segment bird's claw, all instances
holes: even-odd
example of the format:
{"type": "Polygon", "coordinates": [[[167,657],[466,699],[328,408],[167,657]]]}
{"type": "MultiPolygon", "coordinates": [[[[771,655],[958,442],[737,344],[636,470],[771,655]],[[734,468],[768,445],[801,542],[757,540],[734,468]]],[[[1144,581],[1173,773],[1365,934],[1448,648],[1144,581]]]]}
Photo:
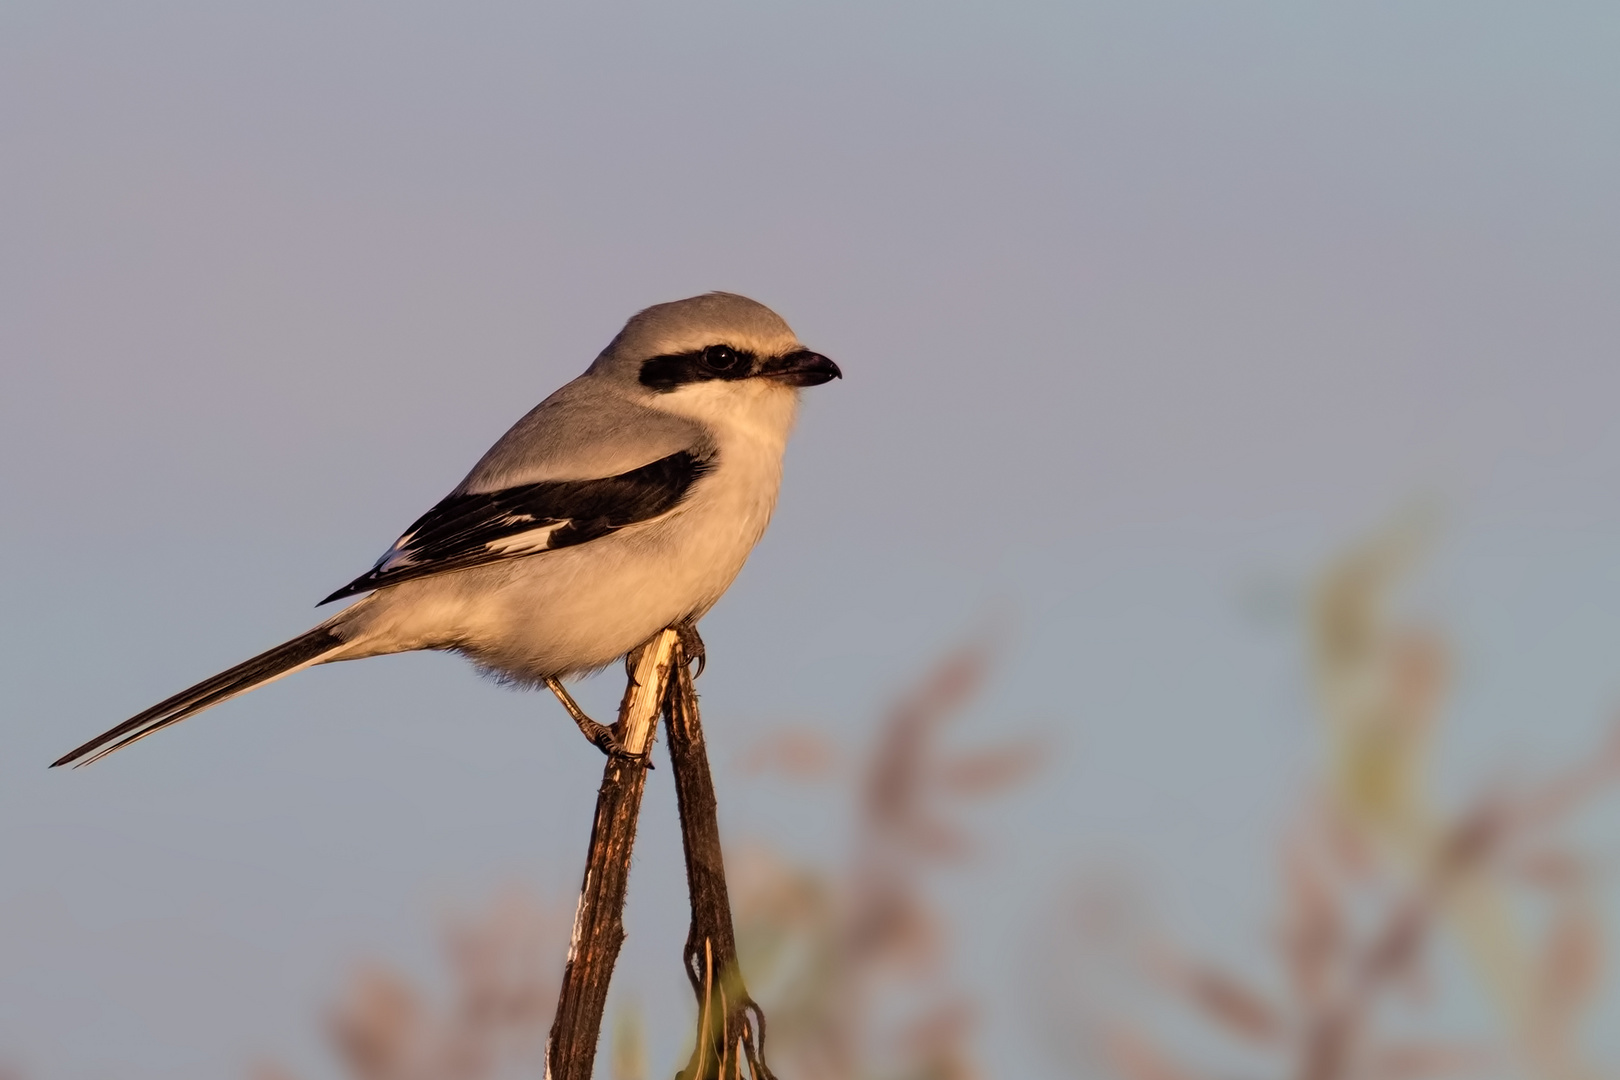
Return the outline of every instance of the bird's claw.
{"type": "Polygon", "coordinates": [[[604,725],[591,721],[588,729],[585,725],[579,725],[589,741],[604,753],[607,757],[645,766],[649,770],[655,767],[651,759],[650,750],[639,753],[633,753],[624,746],[615,725],[604,725]]]}
{"type": "Polygon", "coordinates": [[[706,667],[706,648],[694,622],[682,622],[676,628],[681,644],[689,663],[696,661],[697,670],[693,675],[694,679],[701,676],[706,667]]]}

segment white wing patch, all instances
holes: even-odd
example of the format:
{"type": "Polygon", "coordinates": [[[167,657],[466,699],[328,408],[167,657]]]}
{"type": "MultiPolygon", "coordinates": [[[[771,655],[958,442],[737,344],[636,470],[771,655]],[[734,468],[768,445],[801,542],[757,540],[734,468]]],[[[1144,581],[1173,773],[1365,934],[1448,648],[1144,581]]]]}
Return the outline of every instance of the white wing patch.
{"type": "MultiPolygon", "coordinates": [[[[486,550],[504,556],[513,556],[533,553],[546,550],[551,536],[554,531],[572,523],[568,521],[559,521],[534,529],[490,541],[485,544],[486,550]]],[[[534,520],[529,515],[510,519],[515,523],[521,520],[534,520]]]]}
{"type": "MultiPolygon", "coordinates": [[[[498,538],[483,544],[486,550],[495,556],[512,556],[535,553],[546,549],[552,532],[571,523],[566,520],[551,522],[541,527],[498,538]]],[[[417,551],[409,550],[418,533],[412,531],[399,538],[376,565],[373,571],[382,573],[418,565],[417,551]]],[[[499,525],[510,526],[536,521],[535,515],[514,512],[499,519],[499,525]]]]}

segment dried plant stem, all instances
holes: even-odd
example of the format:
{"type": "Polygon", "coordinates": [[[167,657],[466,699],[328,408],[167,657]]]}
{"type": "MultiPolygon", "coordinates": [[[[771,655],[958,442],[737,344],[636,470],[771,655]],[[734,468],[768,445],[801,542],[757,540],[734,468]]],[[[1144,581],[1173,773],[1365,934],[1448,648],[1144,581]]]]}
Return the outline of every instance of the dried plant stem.
{"type": "Polygon", "coordinates": [[[744,1060],[752,1080],[775,1080],[764,1060],[765,1016],[749,996],[739,969],[716,815],[717,804],[695,694],[684,648],[677,644],[664,713],[681,823],[691,909],[691,924],[684,952],[686,971],[699,1003],[699,1024],[691,1059],[676,1080],[727,1080],[741,1076],[744,1060]]]}
{"type": "Polygon", "coordinates": [[[558,1007],[547,1045],[547,1077],[553,1080],[590,1080],[611,976],[625,934],[622,920],[631,856],[651,746],[660,709],[666,699],[673,670],[685,671],[677,631],[666,630],[646,644],[633,659],[633,671],[620,707],[616,733],[624,752],[609,756],[599,792],[586,867],[558,1007]]]}

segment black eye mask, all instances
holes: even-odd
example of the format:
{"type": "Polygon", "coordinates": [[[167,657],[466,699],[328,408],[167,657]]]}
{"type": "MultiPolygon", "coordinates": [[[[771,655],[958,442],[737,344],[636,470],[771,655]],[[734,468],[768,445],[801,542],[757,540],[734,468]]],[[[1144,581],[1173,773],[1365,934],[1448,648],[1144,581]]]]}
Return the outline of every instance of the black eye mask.
{"type": "Polygon", "coordinates": [[[643,362],[639,376],[641,384],[657,391],[666,392],[684,384],[715,380],[738,380],[750,377],[757,367],[757,359],[752,353],[722,344],[714,344],[700,350],[654,357],[643,362]]]}

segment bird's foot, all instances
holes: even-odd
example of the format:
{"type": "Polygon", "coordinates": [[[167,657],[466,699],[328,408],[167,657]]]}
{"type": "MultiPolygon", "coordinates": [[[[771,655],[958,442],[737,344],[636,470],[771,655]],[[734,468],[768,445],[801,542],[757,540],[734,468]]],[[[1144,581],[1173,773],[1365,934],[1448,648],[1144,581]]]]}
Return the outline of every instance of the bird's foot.
{"type": "Polygon", "coordinates": [[[655,769],[650,749],[641,753],[633,753],[623,745],[617,725],[602,725],[591,721],[589,731],[585,726],[580,727],[588,739],[610,759],[621,759],[628,762],[641,765],[650,770],[655,769]]]}
{"type": "Polygon", "coordinates": [[[706,667],[706,647],[697,629],[695,622],[683,621],[675,627],[680,639],[681,644],[689,663],[695,661],[698,666],[693,678],[700,677],[706,667]]]}
{"type": "Polygon", "coordinates": [[[653,768],[650,752],[632,753],[623,745],[617,725],[604,725],[595,721],[586,714],[559,681],[553,678],[547,678],[544,683],[553,692],[587,740],[611,758],[616,757],[643,764],[649,769],[653,768]]]}
{"type": "MultiPolygon", "coordinates": [[[[706,647],[693,622],[683,621],[672,626],[677,633],[688,664],[695,661],[698,667],[692,678],[700,677],[706,666],[706,647]]],[[[643,650],[649,646],[645,643],[629,652],[625,658],[625,668],[627,676],[634,680],[643,650]]]]}

